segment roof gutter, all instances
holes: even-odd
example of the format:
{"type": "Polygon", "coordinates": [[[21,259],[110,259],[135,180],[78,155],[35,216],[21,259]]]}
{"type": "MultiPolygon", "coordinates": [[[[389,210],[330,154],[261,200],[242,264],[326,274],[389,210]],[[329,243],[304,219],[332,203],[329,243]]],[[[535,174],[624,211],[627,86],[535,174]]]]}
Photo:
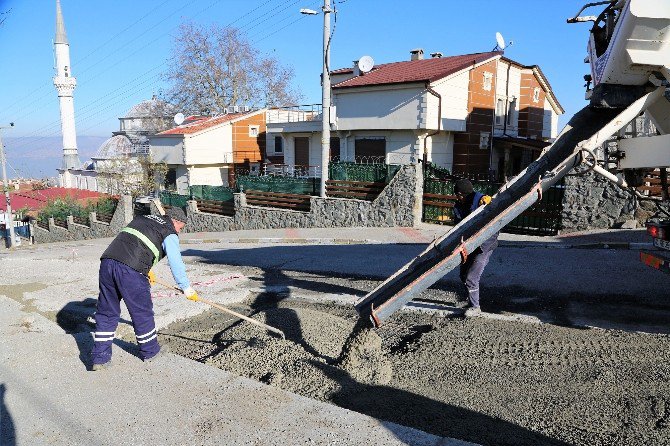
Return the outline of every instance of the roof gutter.
{"type": "Polygon", "coordinates": [[[428,82],[425,84],[427,92],[438,98],[438,121],[437,130],[434,131],[426,135],[424,139],[423,158],[423,166],[424,172],[427,167],[427,139],[437,134],[441,131],[441,121],[442,99],[441,95],[432,88],[428,82]]]}

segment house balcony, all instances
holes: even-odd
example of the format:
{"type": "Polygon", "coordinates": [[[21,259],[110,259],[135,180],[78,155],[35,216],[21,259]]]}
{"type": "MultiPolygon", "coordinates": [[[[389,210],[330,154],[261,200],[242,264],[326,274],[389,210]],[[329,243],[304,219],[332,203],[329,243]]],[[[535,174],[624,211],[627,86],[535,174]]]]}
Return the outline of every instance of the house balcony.
{"type": "Polygon", "coordinates": [[[310,105],[305,105],[285,107],[269,109],[266,113],[267,132],[271,133],[295,133],[320,131],[322,128],[322,108],[321,104],[312,104],[310,105]]]}

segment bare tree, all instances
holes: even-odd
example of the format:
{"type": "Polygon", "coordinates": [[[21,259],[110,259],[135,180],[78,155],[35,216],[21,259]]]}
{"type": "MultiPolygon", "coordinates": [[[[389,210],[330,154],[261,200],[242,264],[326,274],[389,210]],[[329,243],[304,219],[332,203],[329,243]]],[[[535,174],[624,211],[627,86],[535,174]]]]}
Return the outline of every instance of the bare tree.
{"type": "Polygon", "coordinates": [[[211,114],[223,112],[226,107],[233,105],[270,106],[295,105],[301,98],[300,93],[291,86],[294,75],[293,69],[283,65],[275,58],[263,55],[247,41],[238,28],[213,25],[208,29],[189,23],[181,25],[172,50],[172,62],[165,77],[173,84],[166,96],[171,103],[190,113],[211,114]]]}

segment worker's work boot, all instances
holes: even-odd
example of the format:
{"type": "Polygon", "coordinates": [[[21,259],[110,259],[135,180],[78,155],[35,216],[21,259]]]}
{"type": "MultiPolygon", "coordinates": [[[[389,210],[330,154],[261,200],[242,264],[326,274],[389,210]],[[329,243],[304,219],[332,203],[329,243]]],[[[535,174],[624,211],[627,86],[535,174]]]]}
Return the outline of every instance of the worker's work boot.
{"type": "Polygon", "coordinates": [[[91,371],[100,371],[108,369],[111,365],[111,360],[107,362],[100,364],[93,364],[91,368],[91,371]]]}
{"type": "Polygon", "coordinates": [[[470,307],[464,312],[465,317],[474,317],[479,316],[481,315],[481,311],[480,307],[470,307]]]}

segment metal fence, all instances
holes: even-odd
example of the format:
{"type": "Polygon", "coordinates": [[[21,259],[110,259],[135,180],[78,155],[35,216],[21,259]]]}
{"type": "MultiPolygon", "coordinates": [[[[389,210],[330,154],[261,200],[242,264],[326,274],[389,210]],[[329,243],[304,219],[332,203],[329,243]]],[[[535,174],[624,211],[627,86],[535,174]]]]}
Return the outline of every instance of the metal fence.
{"type": "MultiPolygon", "coordinates": [[[[234,192],[257,191],[290,194],[319,196],[321,177],[304,177],[296,176],[296,169],[276,170],[266,175],[236,175],[235,188],[220,186],[197,185],[191,186],[188,194],[180,194],[166,190],[160,193],[160,200],[163,205],[169,206],[186,207],[189,200],[201,200],[225,202],[233,202],[233,196],[234,192]]],[[[373,182],[383,182],[388,183],[400,169],[401,165],[391,165],[369,161],[365,163],[337,161],[329,164],[329,176],[331,180],[373,182]]]]}
{"type": "MultiPolygon", "coordinates": [[[[564,187],[562,181],[543,193],[542,200],[536,203],[503,228],[503,232],[531,235],[556,235],[561,228],[562,201],[564,194],[564,187]]],[[[430,166],[424,173],[423,221],[431,223],[446,224],[453,224],[453,207],[456,200],[454,193],[454,185],[458,177],[451,175],[448,170],[430,166]]],[[[479,181],[473,178],[472,182],[475,190],[488,195],[494,195],[503,184],[486,181],[479,181]]]]}
{"type": "Polygon", "coordinates": [[[190,186],[190,195],[191,199],[201,200],[224,201],[233,201],[234,199],[233,195],[234,191],[232,188],[221,186],[199,185],[190,186]]]}
{"type": "Polygon", "coordinates": [[[384,182],[388,183],[399,170],[401,165],[377,164],[375,163],[363,164],[351,162],[334,162],[329,165],[329,179],[333,180],[352,181],[379,182],[384,182]]]}
{"type": "Polygon", "coordinates": [[[284,193],[304,195],[319,195],[320,187],[320,178],[300,178],[290,177],[268,176],[245,176],[237,178],[237,189],[241,192],[248,190],[255,190],[267,192],[284,193]]]}
{"type": "Polygon", "coordinates": [[[175,192],[163,191],[160,194],[160,200],[162,204],[172,207],[186,207],[187,203],[190,198],[190,195],[182,195],[175,192]]]}

